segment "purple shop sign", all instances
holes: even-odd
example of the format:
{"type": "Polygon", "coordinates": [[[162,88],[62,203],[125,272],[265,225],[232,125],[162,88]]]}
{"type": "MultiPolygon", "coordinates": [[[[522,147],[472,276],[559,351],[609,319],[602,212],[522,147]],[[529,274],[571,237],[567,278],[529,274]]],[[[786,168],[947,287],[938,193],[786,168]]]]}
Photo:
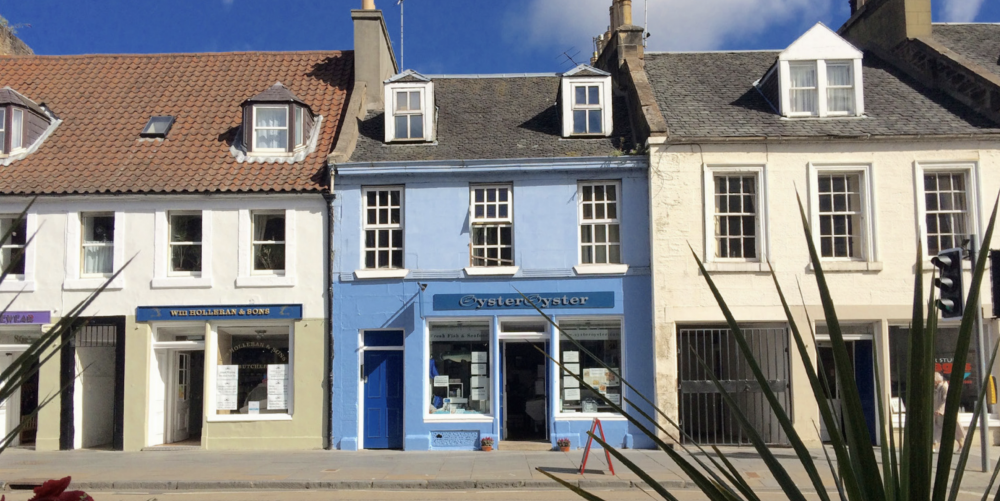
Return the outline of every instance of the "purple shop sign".
{"type": "Polygon", "coordinates": [[[0,315],[0,325],[17,325],[40,324],[45,324],[50,323],[51,316],[49,311],[29,311],[25,312],[7,312],[0,315]]]}

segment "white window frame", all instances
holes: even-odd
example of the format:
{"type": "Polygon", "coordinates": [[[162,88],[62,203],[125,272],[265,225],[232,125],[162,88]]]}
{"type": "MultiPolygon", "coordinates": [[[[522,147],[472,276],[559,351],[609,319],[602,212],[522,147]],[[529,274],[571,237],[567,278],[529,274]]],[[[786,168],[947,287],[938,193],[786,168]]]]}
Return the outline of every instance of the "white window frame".
{"type": "Polygon", "coordinates": [[[0,155],[5,155],[4,150],[8,142],[6,135],[7,130],[6,125],[6,107],[2,107],[0,110],[0,155]]]}
{"type": "MultiPolygon", "coordinates": [[[[519,269],[516,263],[515,244],[516,238],[514,224],[514,183],[473,184],[469,184],[469,247],[468,251],[469,263],[465,270],[468,275],[514,275],[519,269]],[[512,264],[496,266],[473,265],[473,250],[474,226],[495,226],[509,225],[511,229],[511,258],[512,264]],[[506,203],[508,210],[506,218],[498,216],[491,218],[487,217],[485,209],[490,203],[484,201],[484,216],[480,218],[475,217],[475,190],[480,189],[488,190],[506,188],[508,193],[508,199],[506,203]]],[[[501,204],[497,202],[497,208],[501,204]]]]}
{"type": "Polygon", "coordinates": [[[861,241],[858,247],[862,255],[854,258],[834,257],[820,257],[824,263],[840,263],[848,268],[850,264],[859,264],[859,270],[876,271],[866,264],[878,263],[878,252],[876,226],[873,171],[870,164],[852,164],[842,165],[809,163],[810,192],[810,223],[812,227],[812,237],[817,250],[821,254],[821,248],[819,196],[819,175],[847,174],[860,176],[861,223],[859,228],[861,241]]]}
{"type": "Polygon", "coordinates": [[[80,276],[86,278],[95,277],[106,278],[112,275],[117,268],[113,260],[114,251],[117,241],[114,231],[112,235],[113,241],[109,244],[101,242],[88,244],[85,238],[86,230],[86,226],[85,222],[86,218],[111,217],[114,222],[115,228],[117,228],[118,223],[113,213],[99,212],[80,212],[81,236],[80,242],[81,262],[80,276]],[[104,273],[86,273],[83,268],[85,251],[89,247],[112,247],[112,266],[111,271],[104,273]]]}
{"type": "MultiPolygon", "coordinates": [[[[34,268],[35,264],[37,241],[27,242],[33,238],[38,230],[37,214],[30,212],[25,215],[26,245],[24,249],[24,273],[20,275],[9,274],[0,285],[0,292],[33,292],[36,288],[34,268]]],[[[24,207],[6,206],[0,206],[0,214],[5,218],[16,218],[24,207]]]]}
{"type": "MultiPolygon", "coordinates": [[[[434,118],[436,114],[433,82],[406,82],[386,84],[384,92],[385,113],[384,126],[386,143],[399,143],[430,142],[436,140],[435,122],[434,118]],[[420,91],[421,112],[423,116],[423,138],[397,138],[395,124],[396,110],[395,112],[396,92],[411,92],[420,91]]],[[[401,112],[408,115],[416,113],[406,112],[401,112]]]]}
{"type": "Polygon", "coordinates": [[[821,107],[819,96],[820,95],[822,86],[821,84],[819,67],[822,66],[815,61],[796,61],[789,63],[788,67],[789,71],[788,76],[788,116],[821,116],[821,107]],[[793,68],[798,67],[811,67],[815,70],[816,76],[816,87],[793,87],[791,75],[793,68]],[[815,95],[816,111],[796,111],[792,109],[793,103],[792,92],[796,90],[811,90],[815,95]]]}
{"type": "Polygon", "coordinates": [[[852,115],[856,106],[856,95],[852,95],[852,102],[849,110],[841,111],[834,111],[829,108],[829,91],[832,89],[850,89],[853,91],[857,84],[854,67],[850,60],[825,60],[821,63],[824,67],[824,99],[827,116],[848,116],[852,115]],[[828,70],[830,66],[846,66],[849,72],[851,84],[846,86],[829,84],[829,72],[828,70]]]}
{"type": "MultiPolygon", "coordinates": [[[[578,137],[610,137],[613,131],[613,117],[611,76],[591,77],[582,77],[568,76],[561,79],[562,134],[563,138],[578,137]],[[599,86],[600,106],[602,113],[602,126],[603,130],[599,133],[574,133],[573,111],[577,109],[575,105],[575,88],[581,86],[599,86]]],[[[586,109],[597,109],[591,106],[586,109]]]]}
{"type": "Polygon", "coordinates": [[[578,234],[577,239],[578,265],[574,266],[576,274],[621,274],[627,272],[628,266],[625,262],[625,243],[626,239],[622,234],[625,229],[622,222],[623,218],[622,210],[623,204],[622,184],[620,180],[578,180],[577,195],[578,234]],[[583,246],[582,237],[584,225],[596,225],[598,224],[617,224],[619,228],[619,246],[620,263],[584,263],[582,259],[583,255],[583,246]],[[583,213],[584,205],[583,192],[584,186],[612,186],[616,188],[617,198],[615,202],[617,217],[613,219],[608,218],[585,220],[583,213]]]}
{"type": "Polygon", "coordinates": [[[23,143],[25,114],[23,110],[14,107],[12,110],[11,135],[11,153],[16,153],[24,150],[25,148],[23,143]],[[20,127],[14,127],[14,121],[17,116],[20,116],[20,127]]]}
{"type": "MultiPolygon", "coordinates": [[[[109,213],[114,215],[115,223],[113,249],[113,271],[119,271],[125,262],[126,232],[126,218],[124,212],[116,211],[111,206],[96,206],[87,210],[67,212],[66,237],[67,246],[66,259],[66,278],[63,284],[63,290],[93,290],[99,288],[107,282],[107,276],[82,275],[82,236],[83,232],[82,219],[83,214],[92,214],[109,213]]],[[[108,285],[107,289],[114,290],[124,289],[125,284],[124,273],[119,275],[108,285]]]]}
{"type": "MultiPolygon", "coordinates": [[[[555,404],[554,418],[563,421],[590,421],[598,417],[603,421],[624,421],[628,419],[620,414],[612,412],[582,413],[571,413],[563,412],[561,403],[562,397],[562,371],[559,366],[550,360],[546,362],[550,367],[551,374],[555,375],[549,385],[550,398],[555,404]]],[[[620,354],[622,361],[619,371],[622,381],[628,381],[627,368],[629,364],[626,360],[627,353],[625,323],[624,317],[620,315],[594,316],[578,316],[562,315],[554,318],[557,325],[565,321],[619,321],[621,326],[621,339],[619,343],[620,354]]],[[[558,329],[552,328],[550,344],[551,356],[557,360],[561,360],[562,345],[561,333],[558,329]]],[[[630,406],[622,399],[619,404],[627,412],[630,406]]],[[[586,354],[581,353],[580,357],[587,356],[586,354]]]]}
{"type": "Polygon", "coordinates": [[[861,58],[832,58],[830,59],[793,60],[779,60],[780,106],[783,116],[791,118],[814,117],[860,117],[864,115],[863,67],[861,58]],[[791,65],[815,64],[817,72],[817,113],[791,112],[791,65]],[[828,107],[828,85],[827,64],[851,64],[852,86],[854,90],[852,112],[829,112],[828,107]]]}
{"type": "Polygon", "coordinates": [[[487,375],[490,379],[490,414],[432,414],[427,412],[431,404],[431,388],[432,382],[429,377],[423,377],[422,392],[424,404],[421,409],[424,422],[458,421],[467,422],[481,422],[490,423],[494,422],[494,416],[498,415],[499,398],[502,398],[502,393],[498,393],[498,387],[500,383],[494,375],[499,373],[496,369],[499,362],[498,345],[498,322],[494,321],[494,317],[482,316],[464,317],[441,317],[429,318],[424,324],[424,353],[421,358],[422,362],[421,373],[428,374],[429,362],[431,354],[431,347],[430,333],[432,325],[460,321],[466,323],[486,323],[489,327],[489,336],[487,344],[489,351],[489,370],[487,375]]]}
{"type": "Polygon", "coordinates": [[[924,175],[928,173],[964,173],[966,184],[966,208],[969,230],[974,234],[978,244],[982,245],[982,233],[983,223],[980,219],[981,215],[979,205],[981,199],[980,188],[981,184],[979,164],[976,160],[969,162],[914,162],[914,175],[918,225],[920,233],[920,243],[926,264],[935,256],[930,255],[927,243],[926,210],[924,175]]]}
{"type": "Polygon", "coordinates": [[[572,86],[572,92],[570,98],[572,102],[571,106],[574,113],[578,111],[585,111],[584,129],[589,128],[590,122],[589,115],[590,111],[599,111],[601,114],[601,130],[596,132],[587,130],[580,132],[576,132],[576,121],[574,116],[573,123],[574,135],[591,135],[604,136],[604,100],[602,95],[603,85],[596,83],[587,84],[583,83],[574,83],[572,86]],[[585,97],[589,98],[591,88],[597,88],[598,104],[589,103],[581,104],[577,102],[577,89],[584,88],[585,97]]]}
{"type": "Polygon", "coordinates": [[[297,243],[295,219],[295,210],[281,208],[276,204],[262,205],[258,208],[239,210],[238,232],[239,236],[238,273],[236,280],[236,287],[294,287],[297,282],[297,243]],[[253,271],[253,243],[252,213],[285,213],[285,270],[281,273],[259,272],[253,271]]]}
{"type": "Polygon", "coordinates": [[[767,186],[767,168],[762,165],[707,165],[703,166],[704,180],[703,190],[704,224],[704,262],[719,264],[708,268],[711,271],[767,271],[767,261],[769,253],[767,186]],[[715,175],[754,175],[757,181],[757,258],[721,258],[715,256],[716,252],[714,183],[715,175]]]}
{"type": "Polygon", "coordinates": [[[151,288],[156,289],[179,288],[211,288],[213,284],[212,258],[213,254],[212,237],[212,228],[213,212],[209,210],[181,210],[177,211],[157,210],[154,215],[154,277],[151,281],[151,288]],[[174,273],[170,271],[171,263],[171,257],[169,247],[169,214],[194,214],[200,213],[202,217],[202,268],[200,274],[184,273],[174,273]]]}
{"type": "MultiPolygon", "coordinates": [[[[405,185],[388,185],[386,186],[367,186],[362,188],[361,206],[362,237],[360,241],[360,259],[359,268],[355,273],[358,278],[403,278],[410,272],[406,269],[405,244],[406,239],[405,232],[405,185]],[[366,262],[366,255],[368,251],[366,243],[366,231],[381,231],[383,230],[393,231],[397,230],[402,232],[402,241],[398,247],[403,254],[402,267],[396,268],[391,266],[391,254],[390,258],[390,266],[386,268],[377,267],[377,254],[376,256],[376,268],[368,268],[366,262]],[[367,202],[368,193],[381,191],[399,191],[399,224],[369,224],[367,218],[368,209],[367,202]]],[[[387,208],[392,209],[391,203],[387,208]]],[[[390,245],[389,249],[396,248],[390,245]]],[[[380,248],[376,244],[376,249],[380,248]]]]}
{"type": "Polygon", "coordinates": [[[305,108],[302,106],[294,105],[294,122],[295,128],[293,144],[293,149],[301,148],[306,144],[307,140],[304,129],[305,117],[305,108]]]}
{"type": "Polygon", "coordinates": [[[218,414],[216,393],[217,389],[216,383],[219,351],[218,344],[219,329],[239,327],[249,327],[245,322],[236,323],[210,322],[205,344],[205,361],[207,372],[205,398],[205,418],[207,422],[283,421],[289,421],[294,419],[294,406],[296,386],[295,381],[296,375],[295,358],[295,321],[257,321],[250,326],[271,327],[287,327],[289,344],[288,353],[288,412],[280,414],[218,414]]]}
{"type": "Polygon", "coordinates": [[[293,140],[290,133],[290,129],[291,119],[289,111],[289,105],[275,104],[260,104],[258,105],[252,105],[252,132],[251,136],[252,140],[252,149],[251,153],[265,153],[269,154],[280,153],[288,153],[288,149],[276,148],[257,148],[257,130],[283,130],[286,136],[286,145],[290,145],[293,140]],[[285,113],[286,123],[286,127],[261,127],[257,125],[256,118],[258,108],[266,108],[283,109],[285,113]]]}

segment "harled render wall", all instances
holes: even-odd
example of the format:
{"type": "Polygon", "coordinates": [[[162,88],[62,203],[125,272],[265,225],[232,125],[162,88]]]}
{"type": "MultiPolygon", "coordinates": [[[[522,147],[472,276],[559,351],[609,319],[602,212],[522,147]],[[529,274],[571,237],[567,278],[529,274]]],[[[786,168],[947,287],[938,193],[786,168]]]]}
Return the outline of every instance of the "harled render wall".
{"type": "MultiPolygon", "coordinates": [[[[653,267],[656,370],[658,404],[673,416],[678,416],[677,326],[696,323],[724,324],[724,319],[688,247],[705,258],[705,211],[714,210],[704,204],[704,165],[764,166],[769,257],[800,328],[809,333],[797,286],[799,281],[813,322],[824,319],[814,275],[809,268],[809,258],[796,200],[797,191],[809,211],[809,164],[871,165],[874,195],[874,240],[878,251],[871,271],[828,271],[827,276],[841,322],[875,322],[875,346],[884,388],[888,388],[889,360],[886,348],[889,325],[907,325],[911,316],[918,222],[915,167],[919,163],[973,163],[977,164],[980,234],[985,232],[989,214],[1000,187],[1000,146],[995,142],[955,141],[888,142],[887,141],[846,142],[703,145],[656,145],[652,148],[650,176],[652,263],[653,267]]],[[[712,275],[739,322],[786,322],[769,271],[725,271],[717,268],[712,275]]],[[[807,441],[818,442],[814,424],[819,422],[819,415],[799,355],[792,349],[790,378],[793,421],[799,434],[807,441]]],[[[987,344],[991,346],[998,330],[997,322],[989,319],[990,295],[988,276],[980,296],[986,312],[987,344]]],[[[808,349],[814,354],[815,343],[809,340],[808,349]]],[[[930,273],[926,271],[924,282],[929,287],[930,273]]]]}
{"type": "MultiPolygon", "coordinates": [[[[87,310],[86,315],[124,316],[126,333],[124,450],[139,450],[148,445],[150,364],[153,323],[136,322],[136,306],[193,305],[302,304],[303,319],[286,322],[293,327],[293,414],[287,421],[203,422],[202,449],[322,449],[328,424],[323,404],[330,395],[324,371],[327,343],[325,278],[328,269],[326,203],[320,194],[271,196],[147,196],[42,198],[36,202],[29,217],[29,234],[33,228],[39,230],[27,253],[27,269],[32,275],[33,288],[19,295],[11,311],[50,310],[53,323],[91,292],[86,290],[66,290],[68,252],[79,253],[79,244],[67,230],[68,215],[84,211],[121,213],[124,232],[121,236],[125,259],[135,257],[123,274],[122,288],[105,291],[87,310]],[[152,287],[156,249],[154,234],[156,211],[211,210],[211,245],[212,279],[209,285],[194,288],[152,287]],[[240,235],[238,210],[287,210],[293,215],[294,239],[289,235],[289,247],[295,246],[295,281],[281,286],[237,286],[240,235]]],[[[55,450],[59,449],[60,413],[58,398],[40,412],[36,450],[55,450]]],[[[58,354],[40,369],[39,396],[41,400],[59,391],[60,359],[58,354]]],[[[20,212],[27,200],[0,200],[0,215],[20,212]]],[[[206,363],[205,412],[208,412],[210,364],[206,363]]],[[[16,293],[5,288],[0,291],[0,300],[6,304],[16,293]]],[[[253,325],[251,321],[231,322],[227,325],[253,325]]],[[[9,280],[4,286],[21,286],[9,280]]]]}

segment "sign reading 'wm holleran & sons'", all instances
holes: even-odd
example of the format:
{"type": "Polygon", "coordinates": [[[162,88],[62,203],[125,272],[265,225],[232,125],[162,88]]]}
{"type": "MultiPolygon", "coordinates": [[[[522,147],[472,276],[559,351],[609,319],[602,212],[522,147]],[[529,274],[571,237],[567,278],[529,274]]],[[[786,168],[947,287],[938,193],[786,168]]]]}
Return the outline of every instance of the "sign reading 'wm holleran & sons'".
{"type": "Polygon", "coordinates": [[[489,310],[532,309],[536,306],[543,309],[554,308],[614,308],[614,292],[575,292],[573,293],[530,293],[523,296],[519,294],[439,294],[433,296],[433,309],[438,311],[443,310],[489,310]]]}
{"type": "Polygon", "coordinates": [[[220,320],[271,319],[293,319],[297,320],[302,318],[302,305],[261,305],[251,304],[249,305],[202,306],[172,306],[138,307],[136,311],[136,321],[140,322],[163,321],[220,320]]]}

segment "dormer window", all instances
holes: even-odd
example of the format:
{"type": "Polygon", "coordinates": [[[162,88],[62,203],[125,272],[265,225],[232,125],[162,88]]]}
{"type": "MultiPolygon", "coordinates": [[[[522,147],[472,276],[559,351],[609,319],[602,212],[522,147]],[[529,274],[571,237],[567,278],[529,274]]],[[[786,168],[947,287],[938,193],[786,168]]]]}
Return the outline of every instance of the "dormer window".
{"type": "Polygon", "coordinates": [[[428,78],[410,69],[386,81],[384,98],[386,106],[385,135],[386,142],[420,142],[433,141],[435,137],[434,116],[434,83],[428,78]]]}
{"type": "Polygon", "coordinates": [[[818,114],[818,91],[816,63],[794,63],[789,65],[790,73],[790,84],[789,88],[790,96],[790,111],[794,114],[801,114],[814,115],[818,114]]]}
{"type": "Polygon", "coordinates": [[[9,165],[13,162],[23,158],[37,149],[61,122],[44,105],[40,105],[9,87],[2,87],[0,91],[0,165],[9,165]]]}
{"type": "Polygon", "coordinates": [[[833,62],[827,61],[826,66],[827,82],[826,80],[828,114],[845,114],[849,115],[854,113],[854,103],[855,95],[853,71],[853,64],[849,61],[839,61],[833,62]]]}
{"type": "Polygon", "coordinates": [[[278,82],[272,87],[248,100],[244,104],[244,126],[243,143],[249,154],[257,156],[291,156],[304,149],[310,139],[315,120],[308,106],[300,100],[288,89],[278,82]]]}
{"type": "Polygon", "coordinates": [[[586,65],[581,65],[563,74],[559,100],[561,109],[563,137],[609,136],[612,128],[611,89],[611,78],[610,74],[586,65]]]}

